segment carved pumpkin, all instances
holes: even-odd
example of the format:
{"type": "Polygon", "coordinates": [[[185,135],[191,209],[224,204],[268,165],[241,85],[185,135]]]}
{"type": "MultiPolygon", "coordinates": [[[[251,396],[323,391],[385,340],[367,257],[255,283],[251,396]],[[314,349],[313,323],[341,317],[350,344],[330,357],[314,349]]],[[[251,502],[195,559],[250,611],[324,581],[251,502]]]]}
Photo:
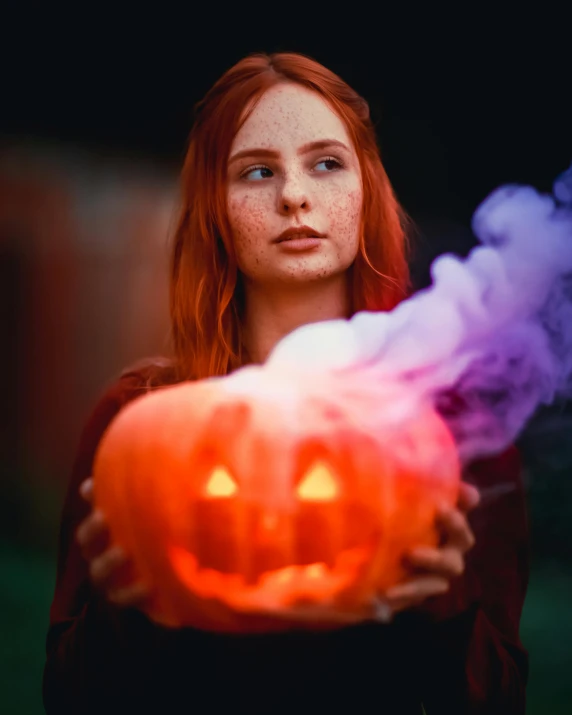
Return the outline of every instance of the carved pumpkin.
{"type": "MultiPolygon", "coordinates": [[[[147,613],[161,623],[227,630],[281,629],[290,617],[310,619],[315,624],[333,619],[348,623],[371,615],[376,594],[404,577],[401,561],[404,551],[411,546],[436,543],[434,520],[437,503],[455,501],[459,482],[459,465],[454,444],[444,424],[431,409],[418,410],[413,419],[385,419],[385,425],[374,433],[347,414],[348,402],[332,399],[333,384],[280,383],[257,367],[248,367],[229,377],[173,386],[135,400],[120,412],[102,439],[94,464],[95,502],[107,516],[113,540],[127,549],[143,578],[155,588],[155,598],[147,613]],[[277,619],[257,621],[257,614],[277,619]]],[[[367,409],[362,395],[360,409],[367,409]]],[[[388,393],[386,413],[391,411],[388,393]]]]}

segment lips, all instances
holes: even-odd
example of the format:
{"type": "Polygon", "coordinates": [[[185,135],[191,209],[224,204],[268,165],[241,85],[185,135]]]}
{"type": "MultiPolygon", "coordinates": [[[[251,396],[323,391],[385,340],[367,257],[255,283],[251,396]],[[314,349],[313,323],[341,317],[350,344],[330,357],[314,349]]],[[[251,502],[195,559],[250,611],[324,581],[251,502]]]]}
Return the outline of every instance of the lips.
{"type": "Polygon", "coordinates": [[[303,225],[305,226],[292,227],[281,233],[274,241],[274,243],[280,243],[294,239],[313,238],[324,238],[326,234],[323,234],[309,226],[303,225]]]}

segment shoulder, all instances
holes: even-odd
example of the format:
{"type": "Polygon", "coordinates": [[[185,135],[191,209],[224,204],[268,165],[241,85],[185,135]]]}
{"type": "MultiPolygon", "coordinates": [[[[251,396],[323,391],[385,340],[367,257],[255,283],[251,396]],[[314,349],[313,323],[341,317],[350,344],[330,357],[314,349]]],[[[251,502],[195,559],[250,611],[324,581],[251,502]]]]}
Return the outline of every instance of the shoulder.
{"type": "Polygon", "coordinates": [[[178,377],[174,361],[170,358],[162,356],[157,356],[141,359],[122,370],[117,381],[111,388],[115,387],[123,395],[124,399],[128,400],[146,392],[175,384],[183,380],[178,377]]]}
{"type": "Polygon", "coordinates": [[[103,389],[95,405],[94,414],[117,411],[123,406],[134,399],[150,391],[176,383],[177,381],[173,362],[169,359],[164,357],[142,359],[124,368],[118,375],[114,376],[103,389]]]}
{"type": "Polygon", "coordinates": [[[125,368],[104,387],[95,403],[92,407],[84,426],[80,440],[79,460],[86,463],[90,463],[100,440],[110,423],[123,407],[135,399],[151,391],[181,382],[177,377],[173,361],[164,357],[155,357],[141,360],[125,368]]]}

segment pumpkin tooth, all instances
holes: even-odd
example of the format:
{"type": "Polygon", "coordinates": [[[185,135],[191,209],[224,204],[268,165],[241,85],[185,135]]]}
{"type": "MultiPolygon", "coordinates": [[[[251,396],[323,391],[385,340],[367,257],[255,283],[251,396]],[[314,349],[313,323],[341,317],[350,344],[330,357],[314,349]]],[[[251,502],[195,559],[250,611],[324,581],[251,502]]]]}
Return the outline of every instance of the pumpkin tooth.
{"type": "Polygon", "coordinates": [[[315,563],[305,567],[305,576],[310,579],[316,579],[323,578],[329,570],[325,563],[315,563]]]}
{"type": "Polygon", "coordinates": [[[296,579],[301,569],[299,566],[289,566],[277,570],[271,571],[261,574],[257,582],[258,586],[264,589],[272,589],[288,587],[296,579]]]}

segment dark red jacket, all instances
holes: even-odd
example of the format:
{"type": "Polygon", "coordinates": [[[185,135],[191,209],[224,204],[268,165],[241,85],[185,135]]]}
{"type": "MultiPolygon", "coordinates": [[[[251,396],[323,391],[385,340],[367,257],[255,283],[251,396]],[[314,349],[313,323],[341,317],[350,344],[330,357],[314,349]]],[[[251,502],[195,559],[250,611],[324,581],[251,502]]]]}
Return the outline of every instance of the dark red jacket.
{"type": "Polygon", "coordinates": [[[322,712],[420,714],[422,702],[427,715],[501,714],[524,715],[528,657],[519,639],[519,625],[528,579],[528,541],[526,512],[518,453],[514,447],[499,457],[474,463],[464,477],[482,489],[510,481],[517,488],[478,508],[469,516],[477,541],[467,558],[465,574],[454,581],[448,594],[428,600],[422,609],[400,613],[391,624],[354,626],[330,633],[295,633],[246,636],[213,634],[190,629],[173,630],[157,626],[135,609],[119,609],[104,601],[91,587],[87,567],[73,536],[89,509],[77,492],[82,481],[91,474],[94,455],[103,431],[124,404],[142,393],[151,373],[144,367],[125,373],[101,398],[83,431],[62,514],[55,595],[51,607],[43,685],[44,706],[48,715],[172,713],[318,713],[322,712]]]}

